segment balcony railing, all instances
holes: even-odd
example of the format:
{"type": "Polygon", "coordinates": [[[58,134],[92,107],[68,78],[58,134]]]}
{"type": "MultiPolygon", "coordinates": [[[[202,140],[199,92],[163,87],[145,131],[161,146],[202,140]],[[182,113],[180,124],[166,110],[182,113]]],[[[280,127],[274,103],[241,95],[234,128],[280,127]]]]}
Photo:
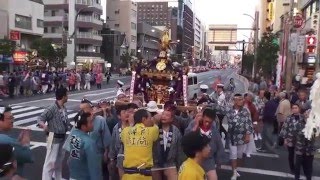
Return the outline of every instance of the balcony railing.
{"type": "Polygon", "coordinates": [[[80,38],[94,39],[97,40],[102,41],[102,36],[96,35],[92,33],[88,32],[78,32],[77,37],[80,38]]]}
{"type": "Polygon", "coordinates": [[[43,36],[43,38],[62,38],[62,34],[60,33],[44,33],[43,36]]]}
{"type": "Polygon", "coordinates": [[[92,0],[76,0],[76,4],[79,4],[91,6],[92,4],[92,0]]]}
{"type": "Polygon", "coordinates": [[[63,19],[63,16],[44,16],[44,21],[48,22],[53,21],[60,21],[60,23],[63,19]]]}
{"type": "Polygon", "coordinates": [[[104,23],[100,20],[96,19],[91,16],[86,16],[80,15],[77,20],[79,21],[86,22],[90,22],[101,25],[104,23]]]}

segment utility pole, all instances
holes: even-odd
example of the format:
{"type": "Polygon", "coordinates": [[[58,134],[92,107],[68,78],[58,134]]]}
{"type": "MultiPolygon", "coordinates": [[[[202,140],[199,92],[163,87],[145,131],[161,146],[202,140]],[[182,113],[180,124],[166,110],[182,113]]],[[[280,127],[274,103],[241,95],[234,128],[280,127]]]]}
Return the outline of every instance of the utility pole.
{"type": "Polygon", "coordinates": [[[242,43],[242,55],[241,68],[241,74],[245,73],[244,72],[244,68],[243,64],[244,66],[243,62],[245,50],[245,40],[243,40],[242,43]]]}
{"type": "Polygon", "coordinates": [[[254,23],[255,23],[254,27],[255,25],[254,38],[254,59],[252,71],[252,78],[255,78],[257,69],[257,59],[258,61],[257,56],[258,58],[257,54],[258,52],[259,30],[259,11],[256,11],[255,14],[254,23]]]}
{"type": "Polygon", "coordinates": [[[293,54],[290,50],[289,45],[289,38],[292,31],[293,19],[294,4],[294,0],[290,0],[290,10],[288,20],[286,23],[285,30],[287,33],[285,34],[287,42],[287,47],[286,45],[287,53],[286,51],[287,56],[286,61],[285,81],[285,88],[287,92],[289,92],[292,86],[292,68],[293,58],[293,54]]]}

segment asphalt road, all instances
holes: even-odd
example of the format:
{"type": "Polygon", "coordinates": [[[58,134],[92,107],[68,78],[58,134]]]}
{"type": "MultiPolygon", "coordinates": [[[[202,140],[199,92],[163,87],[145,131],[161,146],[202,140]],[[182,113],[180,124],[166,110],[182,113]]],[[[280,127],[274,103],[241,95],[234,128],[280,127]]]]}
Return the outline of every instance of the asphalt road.
{"type": "MultiPolygon", "coordinates": [[[[14,109],[13,113],[15,117],[14,128],[10,133],[12,136],[17,137],[21,129],[27,128],[32,130],[31,147],[34,155],[35,163],[27,165],[25,171],[26,177],[31,180],[41,180],[42,166],[44,161],[46,149],[45,136],[43,132],[35,126],[37,117],[43,112],[44,108],[48,106],[54,102],[53,95],[44,95],[29,98],[29,99],[18,98],[13,100],[6,100],[2,103],[11,104],[14,109]]],[[[278,154],[258,153],[254,154],[252,157],[245,160],[243,167],[239,169],[241,176],[238,180],[278,180],[293,179],[288,173],[288,167],[286,157],[287,154],[285,148],[280,148],[278,154]]],[[[103,85],[103,90],[95,90],[70,93],[67,107],[69,110],[69,118],[73,117],[78,109],[79,103],[84,96],[93,101],[97,101],[103,98],[113,99],[116,93],[115,84],[116,78],[108,85],[103,85]]],[[[211,86],[217,76],[221,75],[224,82],[227,82],[231,77],[235,77],[233,70],[229,69],[227,70],[217,70],[201,73],[198,74],[198,82],[211,86]]],[[[226,164],[218,172],[219,180],[225,180],[230,179],[231,175],[230,165],[226,164]]],[[[320,161],[315,159],[314,166],[314,171],[315,179],[320,179],[320,161]]],[[[241,93],[245,92],[243,83],[236,79],[235,78],[236,87],[236,91],[241,93]]],[[[130,80],[130,77],[120,77],[122,81],[128,84],[130,80]]]]}

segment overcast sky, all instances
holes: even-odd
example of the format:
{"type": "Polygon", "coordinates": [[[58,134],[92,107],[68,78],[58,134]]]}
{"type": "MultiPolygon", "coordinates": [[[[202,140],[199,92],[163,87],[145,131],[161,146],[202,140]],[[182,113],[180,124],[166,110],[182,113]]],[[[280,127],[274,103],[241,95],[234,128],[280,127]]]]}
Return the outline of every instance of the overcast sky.
{"type": "MultiPolygon", "coordinates": [[[[252,27],[253,20],[250,17],[242,15],[245,13],[255,16],[254,15],[255,8],[259,0],[194,0],[194,8],[197,15],[206,25],[211,24],[236,24],[240,27],[246,28],[248,27],[252,27]]],[[[242,34],[249,36],[250,32],[248,31],[238,31],[238,40],[247,39],[242,34]]],[[[105,14],[106,0],[101,0],[104,8],[104,14],[105,14]]],[[[159,0],[153,0],[155,1],[161,1],[159,0]]],[[[105,18],[105,15],[102,17],[105,18]]],[[[169,1],[173,0],[166,0],[169,1]]],[[[140,0],[135,0],[138,1],[140,0]]]]}

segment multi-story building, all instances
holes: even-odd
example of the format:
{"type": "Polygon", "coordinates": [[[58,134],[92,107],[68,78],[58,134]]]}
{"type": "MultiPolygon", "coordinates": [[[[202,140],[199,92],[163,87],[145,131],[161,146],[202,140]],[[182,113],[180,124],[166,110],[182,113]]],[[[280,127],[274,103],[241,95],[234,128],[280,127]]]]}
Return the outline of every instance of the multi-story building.
{"type": "MultiPolygon", "coordinates": [[[[26,58],[31,47],[31,45],[34,39],[39,38],[43,35],[43,17],[44,19],[43,11],[44,7],[42,1],[43,0],[0,0],[0,17],[1,21],[0,32],[0,38],[6,37],[9,39],[14,41],[16,45],[16,50],[13,54],[13,63],[19,65],[24,64],[26,58]]],[[[9,68],[9,64],[5,65],[0,65],[2,67],[7,66],[5,67],[9,68]]]]}
{"type": "Polygon", "coordinates": [[[102,14],[101,0],[68,0],[70,1],[62,0],[44,0],[45,8],[44,14],[45,26],[44,30],[45,32],[44,37],[52,40],[56,44],[60,46],[65,46],[67,43],[67,56],[65,60],[69,66],[71,62],[84,63],[89,61],[95,64],[104,63],[103,56],[100,52],[100,48],[102,43],[102,39],[100,32],[102,29],[103,22],[99,19],[102,14]]]}
{"type": "Polygon", "coordinates": [[[138,23],[138,31],[137,35],[138,39],[137,48],[138,55],[143,58],[149,60],[153,59],[159,55],[159,44],[162,33],[163,32],[156,28],[146,23],[138,23]]]}
{"type": "Polygon", "coordinates": [[[170,24],[170,18],[168,13],[169,11],[168,2],[137,2],[138,10],[138,23],[140,23],[144,22],[153,26],[169,26],[170,24]]]}
{"type": "Polygon", "coordinates": [[[202,60],[203,58],[207,60],[206,56],[205,55],[206,48],[205,47],[207,46],[206,31],[206,27],[203,23],[201,27],[202,36],[201,39],[202,37],[201,46],[201,53],[200,55],[202,60]]]}
{"type": "Polygon", "coordinates": [[[194,43],[193,54],[193,58],[197,59],[201,59],[202,44],[203,36],[202,28],[202,24],[200,20],[197,16],[194,16],[194,43]]]}
{"type": "Polygon", "coordinates": [[[180,52],[187,54],[187,57],[188,59],[192,57],[191,55],[193,54],[194,46],[194,27],[193,29],[194,21],[194,14],[192,9],[192,5],[193,4],[189,5],[185,3],[181,6],[183,6],[183,12],[182,10],[183,15],[182,22],[183,22],[182,27],[182,32],[178,32],[178,40],[179,38],[182,46],[181,49],[182,51],[180,52]]]}
{"type": "Polygon", "coordinates": [[[120,63],[121,63],[120,59],[121,53],[120,55],[121,50],[121,46],[123,42],[124,36],[124,34],[119,31],[115,30],[112,30],[108,28],[106,28],[106,24],[104,24],[104,27],[101,33],[103,37],[103,41],[101,49],[101,52],[102,54],[103,52],[105,61],[112,64],[112,67],[119,67],[120,63]]]}
{"type": "Polygon", "coordinates": [[[259,11],[259,38],[262,37],[264,32],[266,32],[269,22],[269,20],[267,18],[267,14],[269,10],[268,9],[268,3],[272,1],[270,0],[260,0],[258,3],[257,8],[256,6],[256,11],[259,11]]]}
{"type": "Polygon", "coordinates": [[[129,51],[132,55],[136,55],[137,51],[136,52],[137,42],[137,3],[134,2],[130,0],[108,0],[107,3],[107,12],[106,23],[108,28],[113,29],[120,32],[124,34],[124,39],[123,43],[126,48],[122,50],[121,54],[126,51],[129,51]]]}

